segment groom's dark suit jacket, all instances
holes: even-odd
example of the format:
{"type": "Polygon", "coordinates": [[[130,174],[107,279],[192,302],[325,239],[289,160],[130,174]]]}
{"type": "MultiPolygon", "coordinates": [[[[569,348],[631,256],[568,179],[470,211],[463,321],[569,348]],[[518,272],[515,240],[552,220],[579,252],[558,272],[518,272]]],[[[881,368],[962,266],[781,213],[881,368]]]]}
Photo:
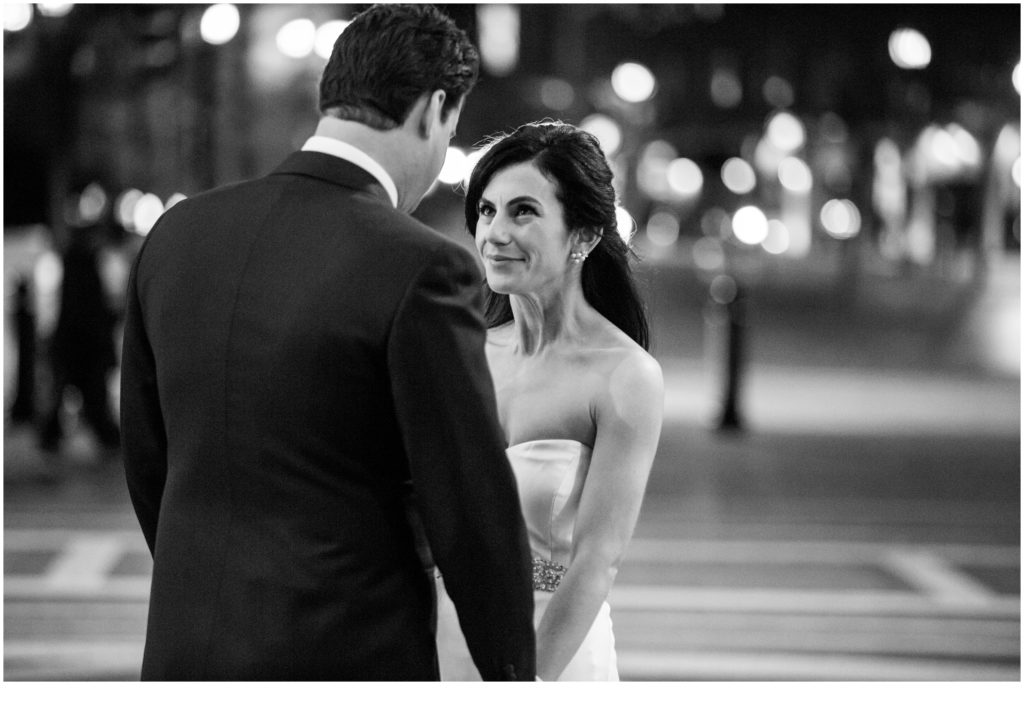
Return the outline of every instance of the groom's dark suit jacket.
{"type": "Polygon", "coordinates": [[[485,679],[534,679],[533,604],[529,550],[512,473],[506,460],[485,356],[479,273],[471,253],[392,207],[382,186],[357,166],[325,154],[298,151],[267,177],[210,191],[178,203],[153,228],[133,268],[128,291],[121,392],[124,455],[130,494],[154,561],[143,679],[435,679],[432,584],[417,554],[406,508],[410,480],[433,555],[456,607],[470,648],[485,679]]]}

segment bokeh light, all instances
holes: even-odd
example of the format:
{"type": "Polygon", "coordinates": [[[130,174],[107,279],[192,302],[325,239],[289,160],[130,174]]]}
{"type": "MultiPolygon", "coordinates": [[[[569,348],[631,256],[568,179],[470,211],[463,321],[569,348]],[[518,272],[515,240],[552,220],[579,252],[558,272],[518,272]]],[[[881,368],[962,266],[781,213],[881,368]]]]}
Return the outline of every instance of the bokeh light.
{"type": "Polygon", "coordinates": [[[782,153],[791,153],[802,147],[805,141],[805,131],[801,121],[791,113],[782,111],[776,114],[771,118],[766,129],[766,136],[769,142],[782,153]]]}
{"type": "Polygon", "coordinates": [[[617,66],[612,72],[611,81],[612,87],[615,93],[626,102],[635,103],[644,102],[652,97],[656,89],[656,81],[654,76],[646,66],[633,62],[626,62],[617,66]]]}
{"type": "Polygon", "coordinates": [[[741,81],[733,69],[725,67],[716,67],[712,73],[709,90],[712,102],[721,109],[732,109],[741,103],[743,94],[741,81]]]}
{"type": "Polygon", "coordinates": [[[561,111],[568,110],[573,104],[575,100],[575,91],[570,83],[562,79],[550,77],[543,80],[540,85],[539,94],[542,104],[549,109],[557,111],[561,111]]]}
{"type": "Polygon", "coordinates": [[[286,56],[297,59],[307,57],[312,53],[316,40],[316,27],[310,19],[300,18],[288,22],[280,28],[276,36],[276,44],[280,52],[286,56]]]}
{"type": "Polygon", "coordinates": [[[697,240],[693,245],[691,250],[691,254],[694,264],[700,269],[709,272],[720,270],[724,267],[725,261],[725,254],[721,243],[719,239],[715,237],[706,235],[697,240]]]}
{"type": "Polygon", "coordinates": [[[751,165],[742,158],[732,157],[724,162],[721,169],[721,178],[724,185],[732,192],[736,194],[746,194],[752,191],[756,185],[756,175],[751,165]]]}
{"type": "Polygon", "coordinates": [[[5,31],[16,32],[23,30],[31,24],[33,13],[31,4],[27,3],[3,3],[3,19],[5,31]]]}
{"type": "Polygon", "coordinates": [[[212,45],[221,45],[227,43],[236,35],[240,25],[240,18],[238,9],[233,4],[215,4],[206,9],[201,19],[200,26],[200,33],[203,40],[212,45]]]}
{"type": "Polygon", "coordinates": [[[168,210],[176,204],[187,199],[187,196],[179,192],[175,192],[177,193],[172,194],[165,203],[164,206],[165,211],[168,210]]]}
{"type": "Polygon", "coordinates": [[[672,193],[668,180],[668,168],[670,163],[679,156],[673,144],[663,140],[654,140],[645,145],[640,152],[637,167],[637,186],[645,194],[653,199],[662,200],[672,199],[672,193]]]}
{"type": "Polygon", "coordinates": [[[800,193],[805,193],[811,190],[813,182],[813,177],[810,167],[802,160],[794,156],[788,156],[781,161],[778,168],[778,174],[779,180],[783,187],[793,192],[800,193]]]}
{"type": "Polygon", "coordinates": [[[74,3],[60,2],[41,2],[37,4],[37,8],[40,14],[46,17],[56,18],[63,17],[70,13],[74,6],[74,3]]]}
{"type": "Polygon", "coordinates": [[[437,179],[446,184],[453,185],[462,181],[467,177],[467,170],[468,159],[465,153],[460,149],[456,147],[448,147],[445,160],[437,179]]]}
{"type": "Polygon", "coordinates": [[[121,193],[115,201],[114,215],[117,222],[126,229],[135,232],[134,221],[134,213],[136,205],[143,195],[142,191],[132,188],[121,193]]]}
{"type": "Polygon", "coordinates": [[[709,286],[709,294],[712,299],[719,304],[726,305],[732,303],[736,299],[738,292],[738,287],[735,279],[731,276],[724,274],[719,274],[713,278],[709,286]]]}
{"type": "Polygon", "coordinates": [[[1021,66],[1019,61],[1014,68],[1012,74],[1012,81],[1015,89],[1020,95],[1021,91],[1021,66]]]}
{"type": "Polygon", "coordinates": [[[698,165],[692,160],[685,158],[676,158],[669,163],[666,172],[668,184],[672,191],[684,197],[693,197],[701,192],[703,185],[703,175],[698,165]]]}
{"type": "Polygon", "coordinates": [[[648,220],[646,228],[646,237],[654,244],[661,247],[668,247],[674,245],[679,237],[680,224],[679,219],[673,211],[662,209],[654,211],[648,220]]]}
{"type": "Polygon", "coordinates": [[[636,230],[636,223],[634,217],[623,207],[620,205],[616,207],[616,219],[619,236],[628,244],[636,230]]]}
{"type": "Polygon", "coordinates": [[[779,255],[784,253],[789,249],[790,241],[790,237],[788,229],[783,222],[776,219],[770,219],[768,223],[767,235],[761,243],[762,248],[767,252],[774,255],[779,255]]]}
{"type": "Polygon", "coordinates": [[[80,223],[85,225],[95,223],[99,221],[107,208],[108,198],[102,186],[99,183],[93,182],[87,185],[81,193],[79,198],[77,212],[80,223]]]}
{"type": "Polygon", "coordinates": [[[776,108],[786,108],[792,105],[794,101],[794,91],[792,85],[786,80],[780,76],[772,75],[765,82],[762,89],[762,93],[766,102],[776,108]]]}
{"type": "Polygon", "coordinates": [[[317,56],[326,60],[330,58],[334,45],[341,34],[350,23],[348,20],[331,20],[321,25],[316,31],[314,43],[314,51],[317,56]]]}
{"type": "Polygon", "coordinates": [[[132,219],[134,231],[143,236],[147,236],[153,226],[164,212],[164,207],[159,197],[151,193],[146,193],[141,196],[136,203],[134,210],[132,219]]]}
{"type": "Polygon", "coordinates": [[[733,216],[732,221],[733,232],[738,240],[749,245],[758,245],[764,241],[768,233],[768,221],[762,210],[755,206],[749,205],[740,208],[733,216]]]}
{"type": "Polygon", "coordinates": [[[482,4],[477,6],[476,14],[479,31],[479,48],[481,63],[484,69],[492,75],[500,77],[510,75],[518,65],[520,46],[520,10],[515,4],[482,4]]]}
{"type": "Polygon", "coordinates": [[[595,136],[599,141],[606,156],[610,156],[617,152],[621,145],[623,137],[622,130],[616,121],[602,114],[593,114],[581,120],[579,127],[595,136]]]}
{"type": "Polygon", "coordinates": [[[477,149],[467,154],[464,169],[464,176],[462,181],[463,187],[468,187],[472,172],[478,162],[486,152],[488,148],[484,147],[484,148],[477,149]]]}
{"type": "Polygon", "coordinates": [[[732,234],[732,226],[730,217],[726,211],[720,207],[710,207],[701,217],[700,225],[702,233],[706,236],[718,238],[723,240],[729,238],[732,234]]]}
{"type": "Polygon", "coordinates": [[[861,218],[859,210],[854,203],[848,200],[833,199],[825,203],[821,210],[820,220],[826,232],[831,236],[837,239],[848,239],[854,237],[860,232],[861,224],[861,218]]]}
{"type": "Polygon", "coordinates": [[[927,39],[917,30],[910,28],[900,28],[891,33],[888,44],[889,56],[898,67],[905,69],[923,69],[931,63],[931,47],[927,39]]]}

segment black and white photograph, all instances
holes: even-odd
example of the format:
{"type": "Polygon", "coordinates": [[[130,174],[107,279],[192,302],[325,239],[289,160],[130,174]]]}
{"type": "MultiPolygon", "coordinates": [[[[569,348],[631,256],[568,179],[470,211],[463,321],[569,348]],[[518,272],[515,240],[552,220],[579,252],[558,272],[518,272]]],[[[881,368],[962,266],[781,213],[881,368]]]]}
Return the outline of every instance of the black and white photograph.
{"type": "Polygon", "coordinates": [[[623,682],[502,694],[720,696],[734,682],[756,695],[1016,695],[1021,683],[1021,68],[1020,3],[535,3],[25,3],[3,2],[3,684],[31,697],[52,682],[429,682],[414,694],[482,693],[479,682],[623,682]]]}

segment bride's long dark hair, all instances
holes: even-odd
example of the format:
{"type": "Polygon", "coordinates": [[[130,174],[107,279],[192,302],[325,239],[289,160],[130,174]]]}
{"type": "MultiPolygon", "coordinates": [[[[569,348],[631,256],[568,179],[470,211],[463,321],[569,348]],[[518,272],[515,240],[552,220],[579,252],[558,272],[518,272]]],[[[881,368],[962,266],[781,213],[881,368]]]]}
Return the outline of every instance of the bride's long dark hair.
{"type": "MultiPolygon", "coordinates": [[[[602,236],[583,264],[581,280],[584,297],[591,306],[645,349],[649,349],[649,330],[646,312],[631,271],[631,263],[638,257],[618,233],[616,212],[616,195],[612,182],[612,173],[598,141],[593,135],[574,126],[560,122],[540,122],[524,125],[509,133],[492,138],[470,176],[465,201],[465,216],[470,235],[474,235],[478,218],[478,204],[484,189],[496,173],[510,166],[531,161],[543,173],[557,183],[556,194],[564,210],[565,224],[570,231],[587,230],[599,232],[602,236]]],[[[488,328],[499,326],[513,319],[509,295],[493,292],[485,282],[486,301],[485,315],[488,328]]]]}

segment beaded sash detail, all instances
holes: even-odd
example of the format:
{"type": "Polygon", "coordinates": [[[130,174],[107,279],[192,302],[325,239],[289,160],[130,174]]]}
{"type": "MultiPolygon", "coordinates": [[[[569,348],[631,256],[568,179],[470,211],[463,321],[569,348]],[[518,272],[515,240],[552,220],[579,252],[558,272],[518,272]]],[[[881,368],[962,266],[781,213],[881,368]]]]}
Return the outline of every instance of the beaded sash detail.
{"type": "Polygon", "coordinates": [[[553,592],[557,589],[567,569],[566,567],[556,562],[543,559],[535,556],[532,561],[533,569],[533,590],[553,592]]]}

